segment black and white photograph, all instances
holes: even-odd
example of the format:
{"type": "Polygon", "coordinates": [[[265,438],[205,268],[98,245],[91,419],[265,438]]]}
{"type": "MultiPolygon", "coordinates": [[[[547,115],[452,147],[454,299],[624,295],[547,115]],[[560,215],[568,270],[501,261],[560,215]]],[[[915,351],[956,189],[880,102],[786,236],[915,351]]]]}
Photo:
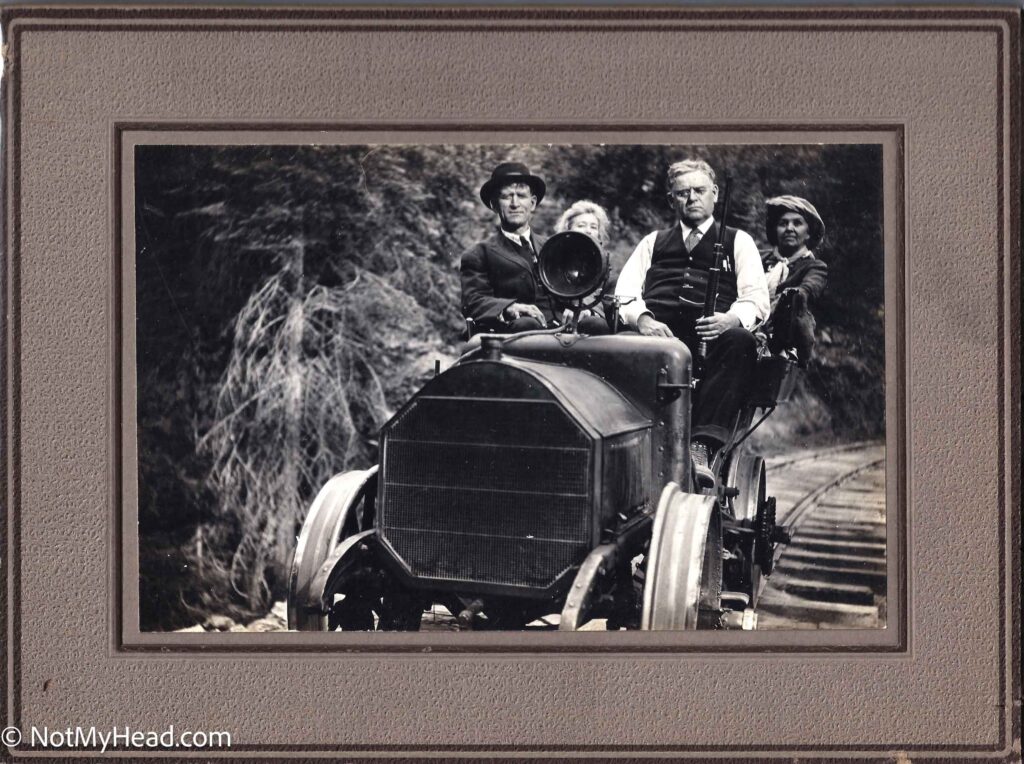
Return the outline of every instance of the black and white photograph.
{"type": "Polygon", "coordinates": [[[771,143],[754,144],[471,143],[246,145],[145,143],[134,146],[134,314],[140,631],[146,632],[399,631],[528,631],[885,629],[887,582],[883,146],[876,143],[771,143]]]}

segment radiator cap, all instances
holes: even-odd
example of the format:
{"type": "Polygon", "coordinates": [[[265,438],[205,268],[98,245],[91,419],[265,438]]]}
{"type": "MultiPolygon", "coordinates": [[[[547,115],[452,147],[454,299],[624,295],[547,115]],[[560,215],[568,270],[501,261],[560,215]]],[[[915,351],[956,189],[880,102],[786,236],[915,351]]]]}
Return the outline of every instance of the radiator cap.
{"type": "Polygon", "coordinates": [[[500,360],[502,353],[503,339],[495,336],[484,336],[481,341],[481,345],[484,359],[494,361],[500,360]]]}

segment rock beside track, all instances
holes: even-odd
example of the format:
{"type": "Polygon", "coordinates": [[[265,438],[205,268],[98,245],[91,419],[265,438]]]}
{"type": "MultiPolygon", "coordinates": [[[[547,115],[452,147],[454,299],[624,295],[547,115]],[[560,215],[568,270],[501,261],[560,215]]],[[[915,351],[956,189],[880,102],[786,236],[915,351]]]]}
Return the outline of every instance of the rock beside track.
{"type": "Polygon", "coordinates": [[[238,624],[230,617],[216,614],[208,616],[203,623],[177,630],[179,632],[191,633],[208,632],[264,632],[283,631],[287,630],[287,605],[283,600],[274,604],[270,612],[264,616],[246,624],[238,624]]]}

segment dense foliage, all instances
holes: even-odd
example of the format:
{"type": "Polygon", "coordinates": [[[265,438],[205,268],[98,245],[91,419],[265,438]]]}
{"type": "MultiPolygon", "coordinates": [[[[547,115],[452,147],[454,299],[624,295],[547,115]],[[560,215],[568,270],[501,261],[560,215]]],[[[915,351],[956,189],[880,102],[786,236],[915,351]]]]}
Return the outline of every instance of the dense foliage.
{"type": "Polygon", "coordinates": [[[136,284],[142,629],[180,626],[213,609],[240,615],[263,610],[272,598],[282,596],[288,559],[301,518],[318,487],[335,472],[372,463],[378,426],[431,374],[435,359],[446,365],[456,356],[463,324],[459,312],[459,253],[494,225],[476,192],[494,164],[510,159],[523,161],[548,180],[549,192],[535,219],[535,230],[548,234],[562,209],[585,197],[606,206],[612,219],[612,270],[618,269],[642,235],[668,222],[663,171],[671,160],[699,155],[734,178],[731,222],[747,230],[764,246],[764,199],[782,192],[805,196],[817,206],[830,230],[818,253],[830,267],[830,289],[817,310],[819,351],[800,389],[801,401],[764,425],[773,442],[813,442],[878,436],[884,431],[881,148],[876,146],[436,146],[142,146],[136,154],[136,284]]]}

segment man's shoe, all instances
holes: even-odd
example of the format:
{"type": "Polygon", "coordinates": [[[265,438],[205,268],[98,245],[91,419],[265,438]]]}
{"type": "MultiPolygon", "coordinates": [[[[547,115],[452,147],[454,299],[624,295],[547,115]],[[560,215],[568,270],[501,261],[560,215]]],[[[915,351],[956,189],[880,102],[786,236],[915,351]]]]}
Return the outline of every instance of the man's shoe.
{"type": "Polygon", "coordinates": [[[709,489],[714,487],[715,483],[715,478],[710,468],[709,463],[710,458],[708,445],[699,441],[693,441],[690,446],[691,459],[693,464],[698,487],[702,489],[709,489]]]}

